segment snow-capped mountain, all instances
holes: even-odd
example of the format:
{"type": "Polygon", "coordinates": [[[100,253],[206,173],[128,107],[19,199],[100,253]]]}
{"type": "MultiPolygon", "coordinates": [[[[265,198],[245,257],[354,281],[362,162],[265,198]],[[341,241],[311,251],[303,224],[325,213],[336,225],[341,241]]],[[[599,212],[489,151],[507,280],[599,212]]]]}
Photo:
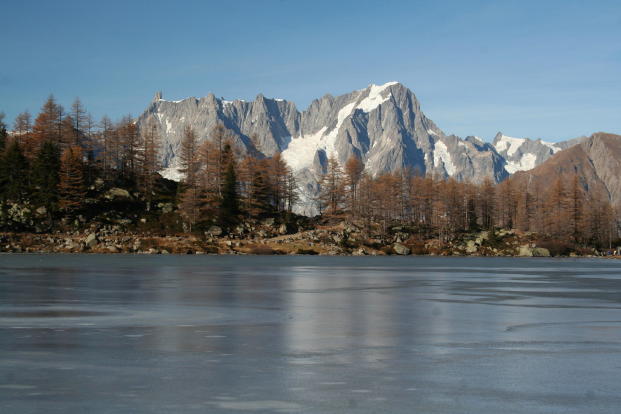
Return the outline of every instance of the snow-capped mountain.
{"type": "Polygon", "coordinates": [[[530,170],[541,164],[557,152],[584,141],[586,137],[577,138],[573,140],[556,143],[545,142],[540,139],[533,140],[528,138],[516,138],[504,135],[500,131],[495,137],[492,144],[496,150],[505,160],[504,169],[510,174],[520,171],[525,171],[530,170]]]}
{"type": "Polygon", "coordinates": [[[616,207],[621,207],[621,136],[607,133],[600,132],[594,134],[590,137],[583,137],[576,140],[569,141],[571,148],[559,152],[537,167],[526,172],[516,173],[511,179],[518,183],[526,184],[532,188],[540,187],[544,188],[559,177],[566,183],[571,183],[572,177],[577,177],[581,186],[585,191],[607,196],[616,207]]]}
{"type": "MultiPolygon", "coordinates": [[[[176,158],[185,125],[191,126],[201,139],[208,139],[217,123],[221,122],[233,136],[236,146],[242,151],[259,152],[269,157],[279,151],[297,176],[303,199],[310,200],[317,190],[317,181],[326,168],[328,157],[335,156],[342,165],[352,156],[360,158],[364,163],[368,172],[375,175],[407,168],[419,173],[479,182],[488,177],[497,183],[516,171],[533,168],[562,147],[536,140],[512,138],[499,134],[491,145],[476,137],[461,138],[453,135],[447,135],[432,121],[425,116],[414,93],[398,82],[391,82],[381,85],[375,85],[340,96],[326,95],[312,102],[306,110],[299,112],[294,103],[281,99],[270,99],[259,94],[253,102],[220,99],[211,94],[203,98],[189,98],[179,101],[166,101],[158,93],[147,109],[138,119],[138,126],[153,122],[160,131],[163,141],[163,162],[168,168],[166,174],[175,177],[176,158]]],[[[302,206],[299,211],[309,210],[302,206]]]]}

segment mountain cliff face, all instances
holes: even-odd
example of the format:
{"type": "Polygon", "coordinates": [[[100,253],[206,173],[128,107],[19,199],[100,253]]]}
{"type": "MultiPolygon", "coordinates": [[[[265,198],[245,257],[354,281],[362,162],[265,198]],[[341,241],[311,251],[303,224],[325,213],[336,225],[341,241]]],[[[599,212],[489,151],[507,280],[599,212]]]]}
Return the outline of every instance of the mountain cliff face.
{"type": "Polygon", "coordinates": [[[540,139],[534,140],[527,138],[517,138],[506,136],[499,132],[495,137],[492,143],[498,154],[502,156],[505,161],[504,168],[508,174],[513,174],[519,171],[525,171],[530,170],[541,164],[553,155],[562,150],[573,146],[587,139],[586,137],[582,137],[571,140],[555,143],[545,142],[540,139]]]}
{"type": "Polygon", "coordinates": [[[383,85],[371,85],[366,88],[336,97],[328,95],[313,101],[305,111],[298,111],[294,103],[281,99],[270,99],[259,94],[253,102],[218,99],[212,94],[200,99],[190,98],[179,101],[166,101],[158,94],[137,121],[139,126],[149,123],[155,124],[163,139],[163,162],[166,167],[165,174],[172,178],[176,177],[177,156],[185,125],[191,126],[201,139],[208,139],[216,124],[220,122],[229,130],[240,151],[257,151],[268,157],[279,151],[297,176],[303,201],[298,211],[310,213],[311,205],[304,206],[304,200],[309,201],[318,189],[317,181],[326,168],[328,157],[335,156],[342,165],[352,156],[360,157],[369,173],[375,175],[407,168],[420,174],[433,174],[440,177],[480,182],[486,178],[498,182],[517,171],[533,168],[570,143],[552,144],[537,140],[512,138],[499,134],[491,145],[475,137],[462,138],[446,134],[425,116],[414,93],[400,83],[390,82],[383,85]]]}
{"type": "Polygon", "coordinates": [[[516,174],[513,179],[524,182],[534,186],[538,185],[544,188],[550,185],[552,181],[559,177],[568,181],[576,174],[582,186],[586,191],[605,194],[616,206],[621,206],[621,136],[607,133],[596,133],[590,137],[580,139],[580,143],[560,152],[532,170],[516,174]]]}

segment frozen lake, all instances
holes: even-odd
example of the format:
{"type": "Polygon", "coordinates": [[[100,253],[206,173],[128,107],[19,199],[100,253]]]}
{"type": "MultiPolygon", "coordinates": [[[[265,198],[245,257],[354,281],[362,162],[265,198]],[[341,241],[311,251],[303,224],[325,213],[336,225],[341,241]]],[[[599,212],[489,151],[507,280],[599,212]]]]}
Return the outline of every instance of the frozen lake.
{"type": "Polygon", "coordinates": [[[579,259],[438,258],[426,257],[285,257],[0,255],[0,413],[296,413],[619,413],[621,405],[621,261],[579,259]]]}

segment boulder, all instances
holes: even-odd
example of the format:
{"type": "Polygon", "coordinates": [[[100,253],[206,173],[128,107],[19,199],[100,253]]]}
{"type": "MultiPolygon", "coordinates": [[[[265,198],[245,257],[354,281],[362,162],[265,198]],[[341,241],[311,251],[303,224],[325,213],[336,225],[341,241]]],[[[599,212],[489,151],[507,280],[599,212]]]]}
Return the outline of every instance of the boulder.
{"type": "Polygon", "coordinates": [[[279,227],[278,232],[279,234],[284,235],[288,233],[288,229],[286,224],[281,224],[279,227]]]}
{"type": "Polygon", "coordinates": [[[88,248],[92,248],[96,246],[98,242],[97,236],[95,233],[91,233],[85,238],[84,243],[88,248]]]}
{"type": "Polygon", "coordinates": [[[396,254],[401,255],[409,255],[410,253],[410,249],[407,247],[399,243],[395,243],[393,246],[393,249],[396,254]]]}
{"type": "Polygon", "coordinates": [[[532,255],[535,257],[550,257],[551,255],[549,250],[545,248],[537,247],[532,250],[532,255]]]}
{"type": "Polygon", "coordinates": [[[465,251],[467,252],[465,253],[473,253],[477,252],[477,246],[475,241],[471,240],[470,239],[467,243],[465,251]]]}
{"type": "Polygon", "coordinates": [[[119,199],[130,199],[131,197],[130,193],[127,190],[120,188],[115,187],[107,191],[104,196],[105,198],[110,200],[119,199]]]}
{"type": "Polygon", "coordinates": [[[530,246],[526,245],[523,245],[518,248],[518,256],[523,257],[532,257],[533,255],[533,250],[530,246]]]}
{"type": "Polygon", "coordinates": [[[206,233],[211,236],[221,236],[223,233],[223,231],[221,227],[217,226],[210,226],[206,233]]]}
{"type": "Polygon", "coordinates": [[[367,255],[366,250],[365,252],[364,248],[360,247],[352,252],[352,255],[355,256],[363,256],[367,255]]]}
{"type": "Polygon", "coordinates": [[[161,210],[163,214],[165,214],[173,212],[174,208],[174,207],[173,203],[169,203],[162,203],[158,204],[158,206],[161,210]]]}

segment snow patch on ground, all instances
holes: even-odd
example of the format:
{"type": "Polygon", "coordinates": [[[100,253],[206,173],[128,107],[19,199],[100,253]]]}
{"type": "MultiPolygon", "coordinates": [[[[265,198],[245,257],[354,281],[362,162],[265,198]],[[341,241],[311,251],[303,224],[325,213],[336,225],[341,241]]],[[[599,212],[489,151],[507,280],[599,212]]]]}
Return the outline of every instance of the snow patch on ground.
{"type": "Polygon", "coordinates": [[[171,133],[174,128],[172,123],[167,119],[166,120],[166,133],[169,134],[171,133]]]}
{"type": "Polygon", "coordinates": [[[453,176],[456,172],[456,168],[452,161],[450,154],[446,145],[441,141],[437,141],[435,145],[433,156],[434,156],[434,166],[438,166],[443,165],[446,171],[449,176],[453,176]]]}
{"type": "Polygon", "coordinates": [[[165,168],[160,171],[159,172],[160,175],[165,178],[173,181],[180,182],[184,177],[183,173],[181,173],[177,167],[173,166],[174,167],[169,167],[165,168]]]}
{"type": "Polygon", "coordinates": [[[430,136],[431,135],[437,136],[438,134],[434,131],[430,129],[428,129],[427,132],[430,136]]]}
{"type": "Polygon", "coordinates": [[[518,171],[526,171],[535,168],[537,156],[531,153],[527,153],[518,162],[508,161],[504,168],[508,173],[512,174],[518,171]]]}
{"type": "Polygon", "coordinates": [[[506,150],[507,156],[512,156],[526,140],[522,138],[516,138],[502,135],[500,139],[496,142],[495,147],[498,152],[502,152],[506,150]]]}

